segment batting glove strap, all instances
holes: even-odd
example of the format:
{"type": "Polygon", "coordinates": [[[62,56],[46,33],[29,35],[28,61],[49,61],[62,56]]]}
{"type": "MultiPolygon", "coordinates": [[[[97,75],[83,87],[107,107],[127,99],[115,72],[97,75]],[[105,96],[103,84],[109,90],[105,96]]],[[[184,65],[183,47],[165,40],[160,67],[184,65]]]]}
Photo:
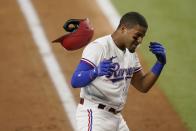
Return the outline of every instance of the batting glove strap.
{"type": "Polygon", "coordinates": [[[158,61],[157,61],[151,69],[151,73],[152,71],[154,75],[155,74],[157,76],[159,76],[164,66],[164,64],[163,64],[158,61]]]}

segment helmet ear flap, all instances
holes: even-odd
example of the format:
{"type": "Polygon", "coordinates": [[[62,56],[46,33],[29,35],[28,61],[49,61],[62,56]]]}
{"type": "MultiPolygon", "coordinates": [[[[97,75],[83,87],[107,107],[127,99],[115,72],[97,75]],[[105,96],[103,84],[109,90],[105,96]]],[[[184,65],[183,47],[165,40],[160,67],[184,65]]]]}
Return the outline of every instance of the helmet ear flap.
{"type": "Polygon", "coordinates": [[[81,20],[79,19],[71,19],[67,20],[63,26],[64,30],[68,32],[73,32],[77,30],[79,26],[81,20]]]}

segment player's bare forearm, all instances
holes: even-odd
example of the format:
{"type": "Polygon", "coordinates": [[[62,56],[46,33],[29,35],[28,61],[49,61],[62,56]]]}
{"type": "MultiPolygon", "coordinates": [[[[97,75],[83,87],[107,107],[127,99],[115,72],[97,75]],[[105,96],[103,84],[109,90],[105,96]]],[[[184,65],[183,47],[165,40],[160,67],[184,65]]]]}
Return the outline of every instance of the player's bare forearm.
{"type": "Polygon", "coordinates": [[[145,74],[144,74],[142,70],[138,72],[133,75],[132,84],[133,86],[141,92],[145,93],[149,91],[152,87],[155,82],[157,81],[158,77],[158,76],[151,72],[151,71],[145,74]]]}
{"type": "Polygon", "coordinates": [[[151,42],[149,48],[152,53],[156,56],[157,60],[156,62],[148,73],[144,74],[142,70],[141,70],[138,72],[137,72],[133,75],[132,84],[134,87],[140,91],[145,93],[149,91],[158,78],[161,73],[161,72],[163,68],[166,63],[166,54],[165,49],[162,45],[162,44],[155,42],[151,42]]]}

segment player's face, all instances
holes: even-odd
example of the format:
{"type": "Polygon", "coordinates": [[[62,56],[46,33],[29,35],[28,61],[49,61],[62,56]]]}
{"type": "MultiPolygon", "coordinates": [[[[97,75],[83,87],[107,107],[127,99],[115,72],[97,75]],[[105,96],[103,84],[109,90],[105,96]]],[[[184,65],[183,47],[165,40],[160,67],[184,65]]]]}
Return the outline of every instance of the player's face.
{"type": "Polygon", "coordinates": [[[126,48],[132,53],[134,53],[138,45],[142,42],[143,38],[145,35],[147,29],[146,28],[139,25],[136,25],[131,28],[130,29],[126,28],[124,30],[123,37],[124,41],[123,39],[126,48]]]}

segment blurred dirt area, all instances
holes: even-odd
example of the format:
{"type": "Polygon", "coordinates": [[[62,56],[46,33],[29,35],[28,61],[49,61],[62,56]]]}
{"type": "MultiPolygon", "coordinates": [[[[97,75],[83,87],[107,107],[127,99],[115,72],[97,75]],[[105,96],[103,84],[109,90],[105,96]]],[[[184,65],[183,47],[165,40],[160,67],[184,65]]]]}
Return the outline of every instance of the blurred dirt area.
{"type": "MultiPolygon", "coordinates": [[[[0,112],[0,130],[9,131],[71,131],[72,129],[66,114],[65,114],[61,103],[54,87],[49,77],[34,41],[33,40],[25,20],[16,2],[11,0],[3,0],[0,6],[0,14],[1,18],[0,31],[0,38],[1,42],[0,47],[0,57],[1,61],[0,66],[0,101],[1,105],[0,112]]],[[[134,131],[186,131],[185,127],[176,113],[172,108],[167,99],[157,86],[154,86],[150,92],[146,94],[140,93],[131,87],[129,93],[128,100],[124,110],[122,112],[129,128],[134,131]]],[[[74,0],[70,1],[66,0],[49,1],[45,0],[32,0],[33,3],[41,19],[42,24],[48,38],[51,41],[64,34],[63,25],[66,20],[72,18],[89,18],[95,30],[93,40],[103,35],[110,34],[113,30],[109,23],[95,3],[95,1],[89,0],[74,0]]],[[[83,48],[79,50],[70,52],[66,50],[58,43],[51,43],[51,46],[56,56],[76,101],[79,102],[79,89],[73,89],[70,84],[71,76],[80,60],[83,48]]],[[[141,60],[144,69],[146,72],[148,68],[143,60],[141,60]]]]}
{"type": "Polygon", "coordinates": [[[55,89],[53,86],[41,58],[37,48],[31,36],[29,29],[16,1],[10,0],[1,1],[0,8],[1,23],[0,26],[0,57],[1,61],[0,66],[0,119],[0,130],[3,131],[59,131],[72,130],[69,121],[66,117],[65,113],[55,89]]]}

